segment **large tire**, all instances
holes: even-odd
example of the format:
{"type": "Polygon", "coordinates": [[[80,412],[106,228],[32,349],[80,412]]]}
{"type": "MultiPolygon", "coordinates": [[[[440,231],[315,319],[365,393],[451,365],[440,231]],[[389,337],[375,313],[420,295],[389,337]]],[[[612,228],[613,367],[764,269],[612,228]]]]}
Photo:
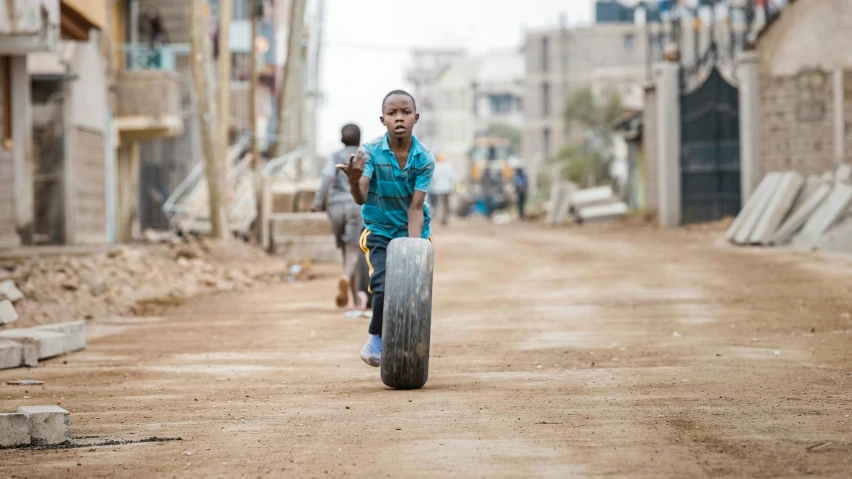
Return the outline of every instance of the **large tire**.
{"type": "Polygon", "coordinates": [[[386,386],[396,389],[418,389],[424,386],[428,378],[434,258],[433,248],[429,241],[415,238],[399,238],[391,241],[387,249],[383,323],[382,336],[381,378],[386,386]]]}

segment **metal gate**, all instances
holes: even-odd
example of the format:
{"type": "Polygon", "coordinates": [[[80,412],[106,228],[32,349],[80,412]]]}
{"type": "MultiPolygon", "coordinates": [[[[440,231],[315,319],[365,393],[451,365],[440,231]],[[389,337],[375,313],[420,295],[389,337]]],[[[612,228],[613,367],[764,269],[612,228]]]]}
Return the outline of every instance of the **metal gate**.
{"type": "Polygon", "coordinates": [[[715,65],[702,85],[693,91],[681,94],[681,203],[683,224],[717,220],[727,216],[735,216],[741,208],[740,180],[739,127],[738,90],[725,79],[715,65]]]}

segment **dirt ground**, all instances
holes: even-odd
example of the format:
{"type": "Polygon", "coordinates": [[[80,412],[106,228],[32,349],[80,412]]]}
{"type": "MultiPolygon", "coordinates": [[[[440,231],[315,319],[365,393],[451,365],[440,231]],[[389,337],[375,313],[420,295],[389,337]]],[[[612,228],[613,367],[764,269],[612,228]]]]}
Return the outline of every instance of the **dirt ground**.
{"type": "Polygon", "coordinates": [[[24,404],[57,403],[71,411],[75,443],[86,447],[57,450],[0,450],[0,477],[640,477],[850,477],[852,464],[852,261],[849,257],[731,248],[717,241],[718,234],[700,229],[666,233],[649,228],[593,227],[554,229],[458,224],[436,232],[436,267],[430,380],[423,390],[399,392],[384,388],[376,371],[357,359],[366,334],[366,320],[347,319],[333,305],[333,267],[317,280],[198,298],[162,317],[97,322],[91,329],[97,336],[85,351],[46,362],[37,369],[0,371],[0,410],[9,412],[24,404]],[[24,378],[46,381],[39,387],[6,386],[6,381],[24,378]]]}

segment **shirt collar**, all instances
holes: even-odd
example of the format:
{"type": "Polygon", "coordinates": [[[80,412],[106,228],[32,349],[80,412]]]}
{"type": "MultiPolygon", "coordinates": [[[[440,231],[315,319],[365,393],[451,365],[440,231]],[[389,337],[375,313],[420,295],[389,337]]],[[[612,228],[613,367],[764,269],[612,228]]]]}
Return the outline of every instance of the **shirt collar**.
{"type": "MultiPolygon", "coordinates": [[[[420,143],[416,136],[412,134],[412,143],[410,152],[410,156],[415,156],[420,154],[422,150],[421,144],[420,143]]],[[[389,137],[388,133],[385,133],[383,138],[382,147],[382,151],[390,151],[389,141],[389,137]]]]}

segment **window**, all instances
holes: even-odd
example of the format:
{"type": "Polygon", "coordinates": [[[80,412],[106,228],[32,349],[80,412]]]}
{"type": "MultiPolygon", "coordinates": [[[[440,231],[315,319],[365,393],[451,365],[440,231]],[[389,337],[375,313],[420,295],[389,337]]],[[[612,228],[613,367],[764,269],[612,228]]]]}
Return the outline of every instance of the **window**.
{"type": "Polygon", "coordinates": [[[542,132],[542,149],[541,149],[544,159],[547,159],[550,155],[550,149],[551,133],[549,128],[545,127],[542,132]]]}
{"type": "Polygon", "coordinates": [[[541,87],[541,107],[542,117],[550,117],[550,86],[548,82],[544,82],[541,87]]]}
{"type": "Polygon", "coordinates": [[[549,47],[549,38],[543,37],[541,41],[541,51],[540,64],[542,72],[547,72],[549,68],[549,58],[550,54],[549,47]]]}

